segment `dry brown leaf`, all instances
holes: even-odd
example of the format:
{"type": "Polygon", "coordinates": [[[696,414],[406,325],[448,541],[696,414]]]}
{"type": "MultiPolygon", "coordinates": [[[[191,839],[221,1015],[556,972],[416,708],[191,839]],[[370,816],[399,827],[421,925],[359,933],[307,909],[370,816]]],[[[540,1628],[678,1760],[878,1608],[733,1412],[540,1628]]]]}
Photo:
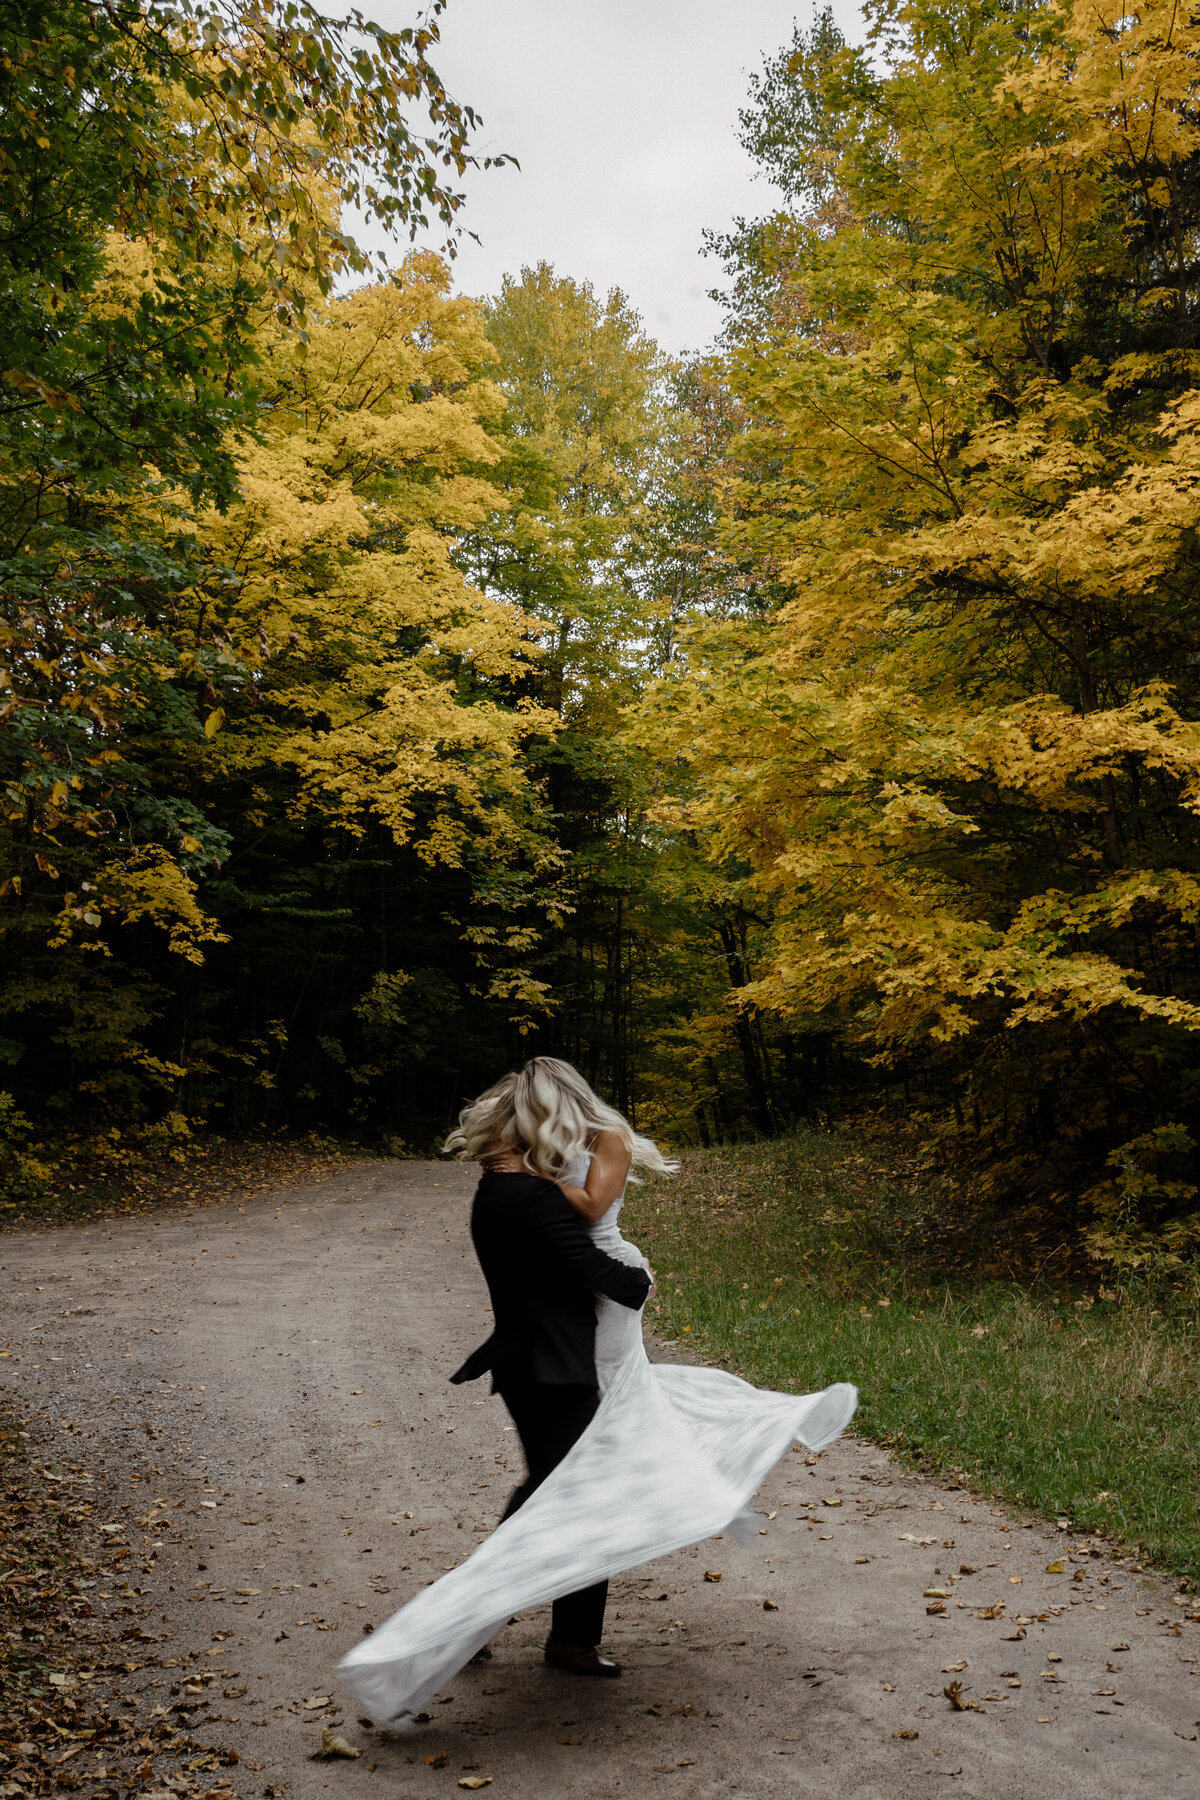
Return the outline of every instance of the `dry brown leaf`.
{"type": "Polygon", "coordinates": [[[704,1579],[706,1582],[719,1583],[722,1578],[722,1572],[711,1570],[704,1571],[704,1579]]]}
{"type": "Polygon", "coordinates": [[[1001,1602],[997,1604],[980,1608],[978,1615],[981,1619],[1002,1619],[1005,1615],[1005,1603],[1001,1602]]]}
{"type": "Polygon", "coordinates": [[[973,1710],[979,1712],[983,1710],[979,1703],[966,1697],[963,1692],[962,1684],[956,1680],[949,1683],[943,1690],[944,1695],[950,1702],[954,1710],[958,1711],[973,1710]]]}
{"type": "Polygon", "coordinates": [[[477,1790],[492,1784],[493,1778],[489,1776],[470,1776],[459,1779],[458,1787],[473,1790],[477,1790]]]}
{"type": "Polygon", "coordinates": [[[446,1750],[440,1750],[425,1757],[426,1766],[433,1768],[439,1768],[445,1766],[448,1759],[446,1750]]]}
{"type": "Polygon", "coordinates": [[[913,1729],[902,1729],[892,1733],[893,1739],[914,1740],[919,1738],[919,1730],[913,1729]]]}
{"type": "Polygon", "coordinates": [[[835,1495],[823,1497],[823,1504],[830,1507],[838,1507],[843,1504],[843,1500],[841,1496],[835,1495]]]}
{"type": "Polygon", "coordinates": [[[1062,1559],[1056,1559],[1046,1565],[1045,1573],[1060,1573],[1064,1571],[1064,1564],[1062,1559]]]}
{"type": "Polygon", "coordinates": [[[950,1674],[961,1673],[967,1665],[965,1659],[961,1659],[953,1664],[944,1666],[942,1672],[950,1674]]]}
{"type": "Polygon", "coordinates": [[[762,1604],[763,1610],[768,1611],[778,1610],[778,1604],[769,1599],[764,1599],[762,1604]]]}
{"type": "Polygon", "coordinates": [[[362,1755],[361,1750],[350,1745],[345,1738],[326,1727],[322,1729],[321,1747],[310,1760],[339,1758],[346,1759],[357,1759],[362,1755]]]}

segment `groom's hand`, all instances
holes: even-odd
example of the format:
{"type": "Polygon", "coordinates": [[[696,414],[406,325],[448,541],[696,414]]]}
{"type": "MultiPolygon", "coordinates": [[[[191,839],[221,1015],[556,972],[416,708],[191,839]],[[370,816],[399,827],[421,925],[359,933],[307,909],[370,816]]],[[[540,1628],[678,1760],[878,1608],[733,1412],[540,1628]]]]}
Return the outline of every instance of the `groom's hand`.
{"type": "Polygon", "coordinates": [[[481,1158],[482,1167],[488,1172],[507,1173],[530,1173],[522,1155],[515,1151],[504,1151],[481,1158]]]}
{"type": "Polygon", "coordinates": [[[649,1276],[651,1285],[647,1296],[647,1300],[653,1299],[657,1291],[657,1285],[655,1276],[652,1268],[647,1259],[643,1257],[641,1265],[649,1276]]]}

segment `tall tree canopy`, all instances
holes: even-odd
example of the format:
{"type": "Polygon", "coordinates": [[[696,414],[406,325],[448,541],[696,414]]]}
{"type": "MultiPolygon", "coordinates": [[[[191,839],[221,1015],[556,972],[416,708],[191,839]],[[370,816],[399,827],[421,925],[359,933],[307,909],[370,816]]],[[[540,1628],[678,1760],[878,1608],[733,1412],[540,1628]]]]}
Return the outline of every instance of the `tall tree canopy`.
{"type": "Polygon", "coordinates": [[[745,864],[772,919],[770,960],[742,997],[785,1018],[836,1027],[952,1124],[955,1158],[1009,1196],[1057,1201],[1086,1189],[1135,1256],[1138,1229],[1162,1219],[1179,1245],[1195,1234],[1193,1170],[1197,1112],[1197,809],[1200,777],[1195,598],[1200,198],[1194,21],[1154,0],[1138,9],[875,0],[866,49],[841,47],[826,21],[770,66],[744,123],[770,169],[784,173],[794,204],[736,239],[732,382],[752,417],[727,505],[726,544],[779,574],[785,602],[737,630],[700,631],[655,700],[654,729],[671,730],[691,786],[673,816],[704,835],[716,860],[745,864]]]}
{"type": "MultiPolygon", "coordinates": [[[[447,558],[447,540],[483,507],[477,469],[491,458],[484,425],[497,411],[477,314],[443,296],[444,275],[415,263],[397,288],[331,304],[334,278],[369,266],[340,221],[351,203],[404,230],[438,217],[452,231],[473,116],[450,101],[429,61],[441,0],[419,26],[395,33],[324,18],[311,4],[65,3],[11,9],[0,26],[0,263],[5,366],[0,373],[0,625],[5,647],[2,1043],[19,1106],[39,1116],[10,1134],[25,1179],[41,1179],[26,1144],[91,1133],[94,1148],[146,1127],[177,1130],[204,1108],[202,1071],[223,1054],[268,1083],[287,1010],[260,997],[228,1034],[194,1031],[194,1011],[221,1012],[219,964],[186,978],[230,934],[219,916],[233,864],[267,829],[308,828],[317,812],[341,844],[378,829],[420,869],[465,870],[456,939],[478,932],[468,965],[497,959],[494,921],[470,915],[490,855],[512,870],[529,842],[511,771],[518,728],[480,693],[527,645],[514,614],[470,593],[447,558]]],[[[300,848],[288,877],[303,912],[313,880],[300,848]]],[[[347,993],[324,1033],[331,1046],[362,993],[347,993]]]]}

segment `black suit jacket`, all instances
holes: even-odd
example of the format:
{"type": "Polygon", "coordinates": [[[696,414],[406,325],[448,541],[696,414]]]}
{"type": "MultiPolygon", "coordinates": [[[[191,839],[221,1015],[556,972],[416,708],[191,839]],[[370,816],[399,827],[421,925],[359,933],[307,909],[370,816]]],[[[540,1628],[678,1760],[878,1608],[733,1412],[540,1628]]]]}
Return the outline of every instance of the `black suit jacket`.
{"type": "Polygon", "coordinates": [[[471,1226],[473,1242],[490,1291],[495,1321],[495,1332],[450,1379],[456,1383],[473,1380],[490,1370],[498,1387],[507,1380],[596,1385],[594,1346],[596,1319],[594,1294],[601,1293],[634,1310],[644,1305],[651,1283],[645,1271],[610,1257],[594,1245],[581,1218],[555,1184],[535,1175],[484,1173],[475,1194],[471,1226]]]}

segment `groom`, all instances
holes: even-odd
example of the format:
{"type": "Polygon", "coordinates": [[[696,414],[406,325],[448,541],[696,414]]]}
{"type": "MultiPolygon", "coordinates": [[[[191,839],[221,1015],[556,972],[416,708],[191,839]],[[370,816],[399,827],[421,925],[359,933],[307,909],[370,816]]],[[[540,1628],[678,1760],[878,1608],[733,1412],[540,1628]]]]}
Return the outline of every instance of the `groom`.
{"type": "MultiPolygon", "coordinates": [[[[491,1294],[496,1330],[450,1379],[456,1384],[476,1379],[489,1370],[521,1438],[528,1469],[527,1479],[515,1490],[503,1517],[509,1517],[549,1475],[586,1429],[600,1404],[594,1353],[597,1292],[635,1310],[642,1307],[653,1288],[651,1273],[610,1257],[594,1245],[581,1218],[553,1182],[531,1173],[486,1170],[477,1188],[472,1213],[472,1239],[491,1294]]],[[[555,1600],[545,1660],[576,1674],[616,1677],[621,1665],[599,1654],[607,1592],[607,1580],[555,1600]]]]}

